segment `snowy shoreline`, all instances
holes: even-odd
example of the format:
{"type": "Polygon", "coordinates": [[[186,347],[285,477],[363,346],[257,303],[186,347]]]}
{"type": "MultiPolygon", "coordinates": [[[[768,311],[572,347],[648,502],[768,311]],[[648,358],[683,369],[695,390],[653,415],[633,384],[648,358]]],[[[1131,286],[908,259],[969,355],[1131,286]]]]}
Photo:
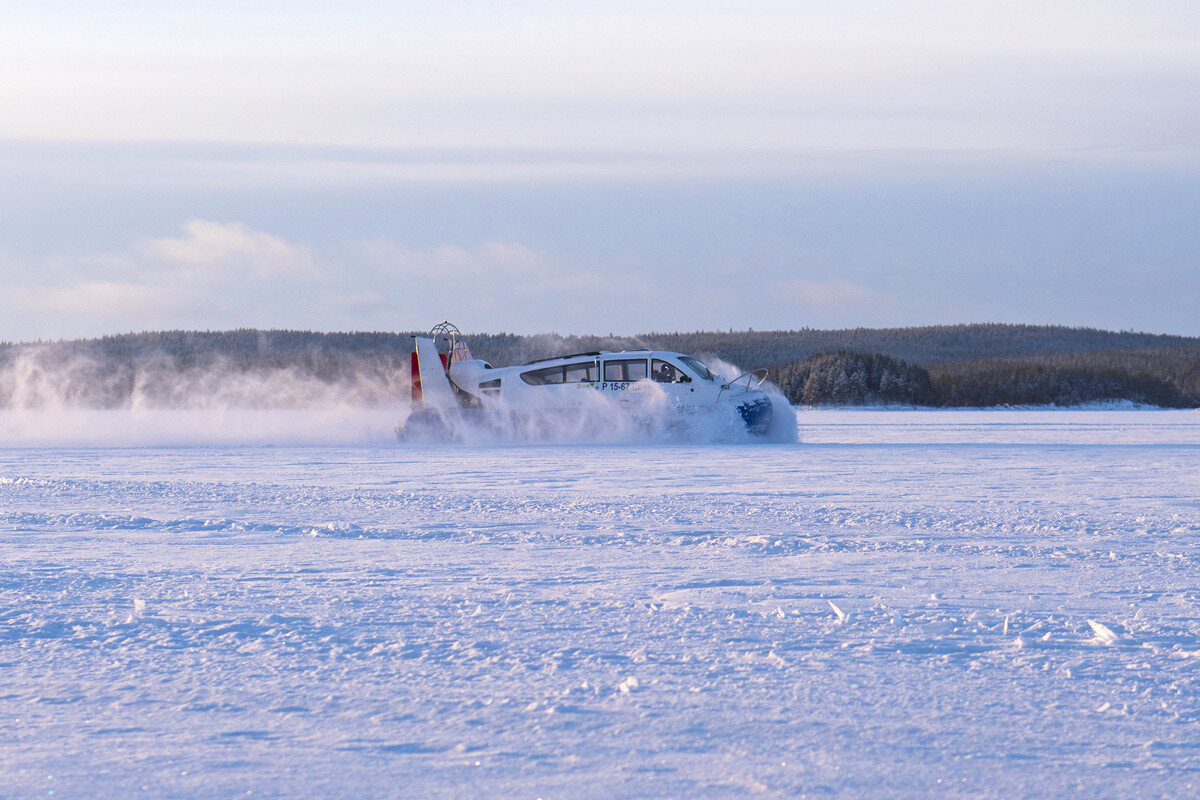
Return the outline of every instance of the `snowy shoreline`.
{"type": "MultiPolygon", "coordinates": [[[[378,408],[336,408],[313,410],[226,409],[165,410],[151,409],[117,410],[62,409],[30,411],[0,411],[0,447],[50,447],[325,446],[396,447],[395,426],[407,410],[402,406],[378,408]]],[[[984,430],[979,426],[997,426],[1015,441],[1043,442],[1051,429],[1060,429],[1051,438],[1062,442],[1064,431],[1094,429],[1090,441],[1102,442],[1099,432],[1108,427],[1119,432],[1130,425],[1152,432],[1161,441],[1176,435],[1184,442],[1196,441],[1193,426],[1200,417],[1199,409],[1094,406],[1071,408],[1016,407],[939,409],[897,406],[866,407],[795,407],[802,442],[824,441],[835,431],[858,427],[859,432],[845,441],[896,441],[902,430],[914,435],[923,424],[935,438],[946,438],[948,430],[960,432],[959,441],[995,441],[996,430],[972,438],[971,430],[984,430]],[[873,440],[871,430],[880,432],[873,440]]],[[[672,443],[703,444],[705,439],[672,443]]],[[[631,438],[629,444],[653,444],[631,438]]]]}
{"type": "Polygon", "coordinates": [[[1049,405],[1009,405],[987,406],[942,407],[895,404],[822,406],[798,405],[794,407],[803,411],[824,411],[828,410],[845,411],[925,411],[952,412],[1021,411],[1186,411],[1200,411],[1200,409],[1174,409],[1122,400],[1099,401],[1068,406],[1049,405]]]}

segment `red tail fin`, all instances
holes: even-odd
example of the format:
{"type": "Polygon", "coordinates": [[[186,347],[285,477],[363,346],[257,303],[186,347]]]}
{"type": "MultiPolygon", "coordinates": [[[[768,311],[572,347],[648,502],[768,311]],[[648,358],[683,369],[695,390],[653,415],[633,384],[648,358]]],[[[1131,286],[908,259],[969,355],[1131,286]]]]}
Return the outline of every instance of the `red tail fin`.
{"type": "Polygon", "coordinates": [[[418,410],[423,408],[423,398],[422,385],[420,375],[418,356],[415,349],[411,356],[411,392],[412,410],[418,410]]]}

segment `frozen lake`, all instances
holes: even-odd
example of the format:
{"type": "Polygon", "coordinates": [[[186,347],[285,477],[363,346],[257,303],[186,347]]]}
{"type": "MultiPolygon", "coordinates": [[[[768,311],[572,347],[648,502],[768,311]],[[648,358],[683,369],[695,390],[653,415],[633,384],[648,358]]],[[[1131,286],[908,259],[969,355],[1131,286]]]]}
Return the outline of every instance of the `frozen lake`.
{"type": "Polygon", "coordinates": [[[356,446],[194,446],[119,446],[129,428],[79,437],[97,446],[13,447],[0,450],[0,797],[324,798],[343,797],[550,798],[903,797],[1185,797],[1200,793],[1200,411],[800,411],[800,444],[743,445],[402,447],[387,440],[388,420],[354,420],[343,428],[356,446]]]}

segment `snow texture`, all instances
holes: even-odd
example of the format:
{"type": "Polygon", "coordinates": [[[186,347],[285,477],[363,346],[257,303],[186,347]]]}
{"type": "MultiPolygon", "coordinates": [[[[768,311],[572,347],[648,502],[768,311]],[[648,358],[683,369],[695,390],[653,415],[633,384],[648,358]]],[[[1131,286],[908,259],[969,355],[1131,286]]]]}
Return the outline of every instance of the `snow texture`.
{"type": "Polygon", "coordinates": [[[799,444],[406,447],[392,442],[321,447],[157,446],[32,447],[0,449],[0,798],[372,798],[1188,797],[1200,789],[1200,414],[1188,411],[801,411],[799,444]]]}

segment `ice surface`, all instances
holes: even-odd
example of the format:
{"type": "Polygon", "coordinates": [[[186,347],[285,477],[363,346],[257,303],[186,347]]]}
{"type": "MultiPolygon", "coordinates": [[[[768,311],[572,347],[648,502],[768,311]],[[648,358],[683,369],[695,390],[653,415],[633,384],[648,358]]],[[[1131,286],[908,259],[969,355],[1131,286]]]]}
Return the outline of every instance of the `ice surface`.
{"type": "Polygon", "coordinates": [[[0,797],[338,798],[343,797],[1178,797],[1195,796],[1200,764],[1200,413],[1123,411],[1054,412],[800,411],[800,445],[405,447],[389,442],[349,447],[73,447],[0,449],[0,797]]]}

